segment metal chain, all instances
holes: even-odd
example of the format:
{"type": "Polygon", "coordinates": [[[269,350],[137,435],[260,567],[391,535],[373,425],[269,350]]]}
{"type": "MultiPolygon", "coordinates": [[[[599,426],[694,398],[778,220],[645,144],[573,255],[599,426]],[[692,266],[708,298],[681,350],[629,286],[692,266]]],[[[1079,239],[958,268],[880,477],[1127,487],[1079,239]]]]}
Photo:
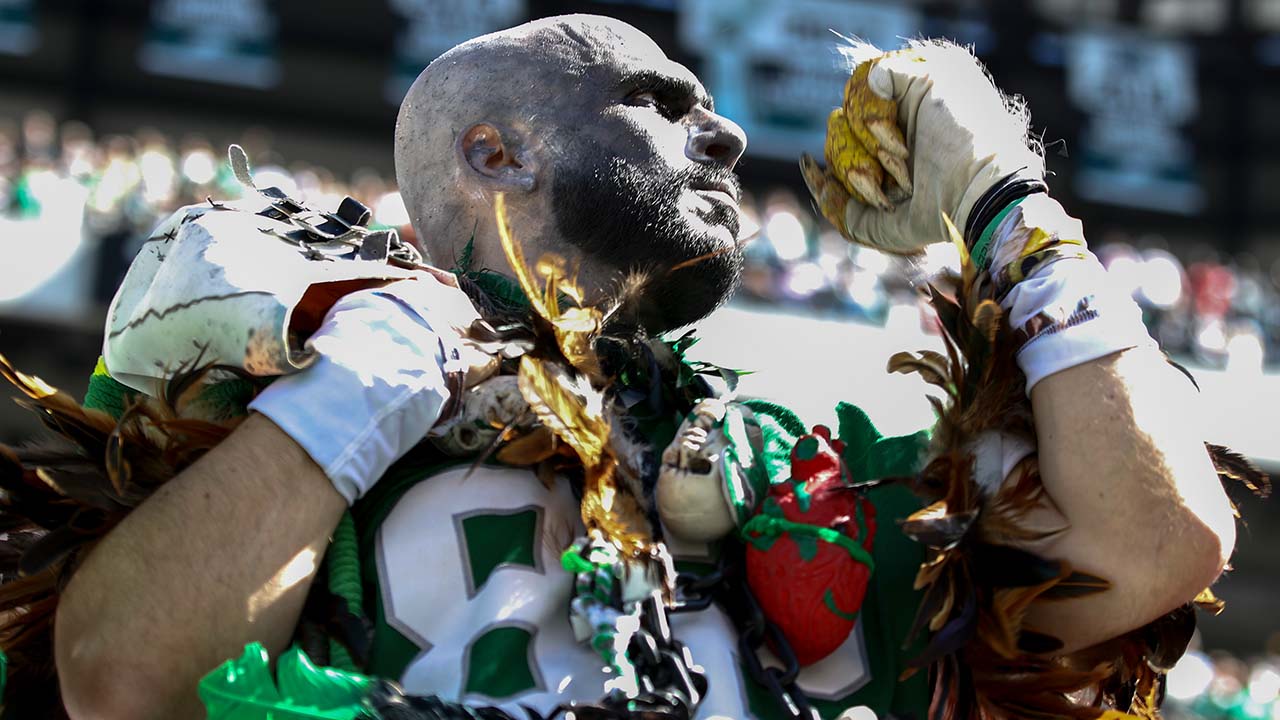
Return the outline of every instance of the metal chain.
{"type": "Polygon", "coordinates": [[[719,603],[739,633],[739,651],[751,679],[768,690],[778,707],[790,718],[797,720],[821,720],[820,714],[812,706],[804,692],[796,684],[800,665],[789,643],[775,624],[768,620],[743,576],[743,548],[724,546],[717,569],[705,575],[682,573],[676,577],[677,601],[672,613],[704,610],[713,602],[719,603]],[[784,667],[766,667],[760,658],[759,650],[766,642],[784,667]]]}

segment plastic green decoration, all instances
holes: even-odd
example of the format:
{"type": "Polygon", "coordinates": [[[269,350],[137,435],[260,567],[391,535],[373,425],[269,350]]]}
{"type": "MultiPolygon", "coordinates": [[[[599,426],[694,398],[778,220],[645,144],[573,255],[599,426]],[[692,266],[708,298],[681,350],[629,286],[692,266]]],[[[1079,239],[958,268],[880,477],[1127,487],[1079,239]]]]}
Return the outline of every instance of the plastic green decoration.
{"type": "Polygon", "coordinates": [[[209,720],[354,720],[370,716],[363,701],[374,681],[362,675],[314,665],[305,653],[295,646],[279,658],[276,676],[272,677],[268,653],[260,643],[246,645],[243,656],[227,661],[200,681],[198,693],[206,708],[209,720]]]}

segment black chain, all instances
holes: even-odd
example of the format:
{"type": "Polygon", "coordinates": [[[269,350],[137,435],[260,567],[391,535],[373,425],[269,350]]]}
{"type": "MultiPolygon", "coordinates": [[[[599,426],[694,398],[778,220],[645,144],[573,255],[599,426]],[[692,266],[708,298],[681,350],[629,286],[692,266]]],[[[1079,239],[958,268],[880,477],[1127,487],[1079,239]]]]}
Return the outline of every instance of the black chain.
{"type": "Polygon", "coordinates": [[[821,720],[821,716],[812,706],[804,692],[796,684],[800,665],[789,643],[775,624],[768,620],[747,583],[742,571],[744,566],[743,546],[725,542],[717,569],[705,575],[682,573],[676,579],[677,601],[672,613],[704,610],[714,601],[720,604],[739,633],[739,651],[751,679],[768,690],[778,707],[790,718],[797,720],[821,720]],[[766,667],[760,658],[759,650],[766,642],[784,667],[766,667]]]}

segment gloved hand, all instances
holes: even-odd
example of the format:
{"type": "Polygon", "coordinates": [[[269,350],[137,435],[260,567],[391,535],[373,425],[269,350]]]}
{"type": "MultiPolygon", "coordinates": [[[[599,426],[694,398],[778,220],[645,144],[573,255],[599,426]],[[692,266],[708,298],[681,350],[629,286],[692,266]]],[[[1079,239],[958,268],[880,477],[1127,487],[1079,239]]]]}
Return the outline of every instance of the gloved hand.
{"type": "Polygon", "coordinates": [[[1028,135],[1028,116],[1019,100],[1006,98],[994,85],[980,62],[965,48],[946,41],[920,40],[887,54],[868,44],[856,42],[847,54],[858,63],[846,85],[843,106],[831,112],[825,150],[827,167],[824,171],[808,154],[801,158],[801,170],[820,211],[848,239],[889,253],[912,254],[949,237],[942,218],[944,213],[961,229],[978,199],[1004,177],[1019,170],[1021,176],[1042,178],[1045,166],[1037,145],[1028,135]]]}
{"type": "Polygon", "coordinates": [[[339,299],[307,343],[318,355],[316,362],[306,369],[277,379],[257,396],[248,408],[267,416],[308,452],[350,503],[368,491],[392,463],[425,437],[467,383],[476,383],[497,369],[497,360],[467,345],[460,332],[479,316],[466,296],[448,280],[425,275],[418,279],[398,281],[383,287],[355,292],[339,299]]]}

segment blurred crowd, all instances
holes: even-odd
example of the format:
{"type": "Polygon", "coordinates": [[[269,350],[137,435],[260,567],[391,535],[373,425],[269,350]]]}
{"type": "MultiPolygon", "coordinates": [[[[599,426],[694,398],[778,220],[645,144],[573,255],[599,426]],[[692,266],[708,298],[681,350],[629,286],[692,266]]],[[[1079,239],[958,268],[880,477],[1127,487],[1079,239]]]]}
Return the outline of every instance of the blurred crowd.
{"type": "Polygon", "coordinates": [[[1247,660],[1222,652],[1207,653],[1191,649],[1178,663],[1167,678],[1164,714],[1169,720],[1280,720],[1280,656],[1273,654],[1247,660]]]}
{"type": "MultiPolygon", "coordinates": [[[[1089,239],[1116,285],[1132,293],[1142,309],[1150,330],[1167,352],[1209,367],[1260,371],[1264,365],[1280,363],[1280,264],[1265,269],[1253,256],[1224,257],[1207,243],[1191,248],[1172,248],[1159,236],[1132,237],[1117,235],[1089,239]]],[[[882,324],[892,323],[895,316],[910,315],[919,307],[920,288],[939,272],[959,265],[955,248],[946,244],[932,245],[921,259],[905,259],[846,242],[811,210],[809,201],[786,189],[773,189],[761,198],[748,194],[743,203],[744,212],[761,234],[747,246],[747,264],[740,300],[795,307],[882,324]]]]}
{"type": "MultiPolygon", "coordinates": [[[[0,266],[0,313],[27,313],[44,319],[73,320],[76,314],[99,316],[148,233],[165,217],[181,206],[212,199],[233,201],[245,192],[226,162],[226,147],[197,134],[176,139],[146,127],[132,134],[97,137],[86,125],[73,122],[57,123],[48,113],[33,111],[14,124],[0,121],[0,229],[11,261],[0,266]]],[[[361,169],[344,178],[321,166],[284,160],[272,149],[268,133],[250,130],[235,140],[247,149],[258,187],[275,186],[318,207],[335,207],[344,195],[356,197],[374,210],[373,222],[411,233],[407,214],[392,181],[372,169],[361,169]]]]}
{"type": "MultiPolygon", "coordinates": [[[[58,123],[47,113],[36,111],[11,124],[0,124],[0,229],[13,257],[23,259],[0,270],[0,313],[22,312],[54,317],[100,309],[108,301],[141,242],[164,216],[183,205],[215,199],[234,199],[244,193],[225,160],[225,148],[197,134],[176,139],[153,130],[99,137],[78,122],[58,123]]],[[[1169,352],[1207,366],[1257,371],[1280,358],[1280,265],[1264,269],[1252,256],[1223,257],[1209,246],[1170,249],[1159,236],[1090,238],[1115,282],[1132,292],[1144,310],[1153,334],[1169,352]]],[[[882,325],[904,319],[929,325],[919,303],[921,281],[958,262],[953,247],[936,244],[921,259],[907,260],[848,244],[814,215],[807,199],[779,186],[764,193],[746,193],[742,202],[747,224],[758,228],[758,236],[746,246],[747,263],[738,302],[822,314],[882,325]]],[[[348,194],[372,208],[375,224],[393,227],[412,239],[407,213],[392,180],[369,168],[342,177],[322,166],[285,160],[272,149],[268,134],[249,130],[238,139],[249,153],[258,186],[275,186],[318,207],[331,206],[348,194]]]]}

